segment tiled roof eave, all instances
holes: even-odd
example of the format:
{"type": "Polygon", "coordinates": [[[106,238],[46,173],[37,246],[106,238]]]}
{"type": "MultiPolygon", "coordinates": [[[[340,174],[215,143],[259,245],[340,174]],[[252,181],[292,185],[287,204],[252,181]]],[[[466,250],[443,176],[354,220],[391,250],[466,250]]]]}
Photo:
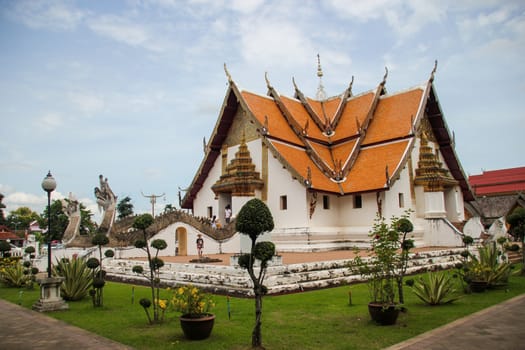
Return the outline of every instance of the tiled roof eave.
{"type": "Polygon", "coordinates": [[[465,201],[474,201],[475,197],[457,157],[450,134],[443,115],[433,84],[429,82],[431,88],[426,108],[427,117],[434,133],[444,159],[451,174],[459,183],[465,201]]]}
{"type": "Polygon", "coordinates": [[[233,82],[231,82],[225,96],[219,117],[218,119],[206,148],[206,153],[203,160],[200,165],[198,170],[181,203],[181,207],[187,209],[193,209],[193,202],[197,194],[201,189],[209,173],[220,153],[220,149],[227,136],[227,132],[232,124],[237,108],[237,101],[240,100],[240,94],[237,88],[233,82]]]}

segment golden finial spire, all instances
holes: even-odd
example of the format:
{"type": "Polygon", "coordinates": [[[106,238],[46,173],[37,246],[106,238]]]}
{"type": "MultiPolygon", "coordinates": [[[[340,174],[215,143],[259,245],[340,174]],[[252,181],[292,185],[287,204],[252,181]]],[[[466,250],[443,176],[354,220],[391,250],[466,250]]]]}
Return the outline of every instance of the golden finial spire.
{"type": "Polygon", "coordinates": [[[318,65],[317,70],[317,75],[320,79],[323,75],[323,74],[320,61],[320,56],[321,55],[317,54],[318,65]]]}
{"type": "Polygon", "coordinates": [[[326,94],[324,90],[324,87],[322,83],[322,78],[323,74],[320,61],[320,56],[321,55],[317,54],[318,65],[317,70],[317,75],[319,78],[319,84],[316,95],[317,100],[321,101],[326,99],[326,94]]]}

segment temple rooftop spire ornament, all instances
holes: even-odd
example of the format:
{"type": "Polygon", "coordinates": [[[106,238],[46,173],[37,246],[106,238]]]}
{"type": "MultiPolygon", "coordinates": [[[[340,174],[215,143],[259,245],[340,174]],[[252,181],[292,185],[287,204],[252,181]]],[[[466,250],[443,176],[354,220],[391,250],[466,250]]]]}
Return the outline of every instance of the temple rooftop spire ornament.
{"type": "Polygon", "coordinates": [[[318,65],[317,70],[317,75],[319,78],[319,84],[316,95],[316,99],[320,101],[326,100],[326,92],[324,91],[324,87],[322,82],[322,78],[323,74],[320,61],[320,56],[321,55],[317,54],[318,65]]]}

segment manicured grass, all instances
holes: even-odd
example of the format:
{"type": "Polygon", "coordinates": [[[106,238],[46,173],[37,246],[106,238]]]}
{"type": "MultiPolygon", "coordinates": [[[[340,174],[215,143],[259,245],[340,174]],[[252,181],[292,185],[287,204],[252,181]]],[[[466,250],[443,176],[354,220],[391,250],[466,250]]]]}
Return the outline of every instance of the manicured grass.
{"type": "MultiPolygon", "coordinates": [[[[268,349],[380,349],[399,342],[525,292],[525,277],[513,276],[505,289],[494,289],[484,293],[467,295],[452,304],[441,306],[427,306],[421,303],[406,286],[405,295],[408,313],[402,313],[395,326],[378,326],[370,321],[367,310],[368,296],[366,285],[360,284],[280,296],[268,296],[263,299],[263,322],[262,327],[263,345],[268,349]],[[352,294],[353,306],[348,304],[350,290],[352,294]]],[[[251,344],[251,333],[254,322],[254,299],[230,298],[231,320],[228,319],[226,296],[216,296],[217,307],[212,311],[216,314],[215,326],[210,338],[198,342],[187,341],[183,336],[176,314],[172,312],[166,313],[164,324],[149,326],[144,311],[137,301],[144,297],[150,297],[149,288],[109,282],[104,290],[104,307],[94,309],[89,297],[79,302],[69,302],[70,311],[48,313],[48,315],[138,349],[249,349],[251,344]],[[132,289],[134,289],[134,303],[132,303],[132,289]]],[[[16,303],[28,308],[39,298],[39,290],[23,290],[21,297],[18,289],[0,288],[0,298],[16,303]]],[[[164,290],[164,297],[169,293],[164,290]]]]}

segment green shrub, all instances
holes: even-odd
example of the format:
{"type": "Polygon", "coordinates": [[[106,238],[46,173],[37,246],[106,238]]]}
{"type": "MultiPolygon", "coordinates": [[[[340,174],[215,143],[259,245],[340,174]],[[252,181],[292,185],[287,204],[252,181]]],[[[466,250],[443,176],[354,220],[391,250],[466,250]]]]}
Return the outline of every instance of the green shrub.
{"type": "Polygon", "coordinates": [[[29,285],[27,284],[31,282],[31,276],[24,272],[27,270],[19,263],[12,265],[4,267],[0,270],[0,281],[8,287],[18,288],[29,285]]]}
{"type": "Polygon", "coordinates": [[[92,282],[92,274],[84,259],[73,259],[72,261],[66,260],[60,260],[54,268],[55,274],[64,278],[61,287],[61,294],[64,299],[70,301],[75,301],[83,299],[87,294],[92,282]]]}
{"type": "Polygon", "coordinates": [[[458,293],[458,291],[455,286],[455,281],[450,275],[446,273],[431,272],[427,274],[427,278],[421,277],[416,279],[412,288],[415,295],[423,302],[430,305],[437,305],[451,303],[461,297],[458,293]]]}

